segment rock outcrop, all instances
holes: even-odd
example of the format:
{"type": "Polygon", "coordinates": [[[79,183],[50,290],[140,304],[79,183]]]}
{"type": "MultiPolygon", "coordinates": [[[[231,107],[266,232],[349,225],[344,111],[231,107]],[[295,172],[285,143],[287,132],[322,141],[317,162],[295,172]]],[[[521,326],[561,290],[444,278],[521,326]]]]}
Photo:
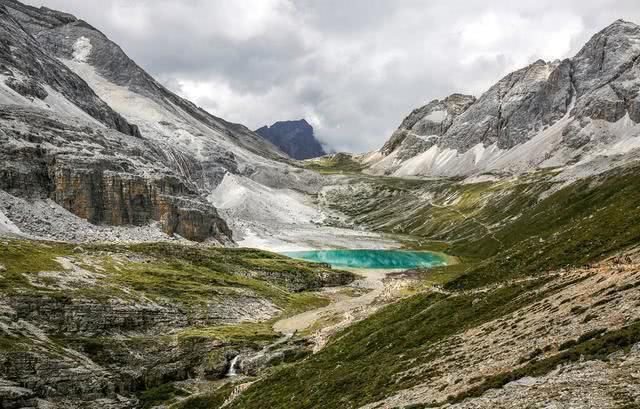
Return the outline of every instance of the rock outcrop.
{"type": "MultiPolygon", "coordinates": [[[[172,382],[193,379],[203,381],[220,379],[226,374],[231,360],[237,355],[254,356],[264,349],[265,344],[278,337],[264,322],[274,318],[295,301],[292,291],[303,291],[353,281],[353,274],[290,259],[270,253],[247,249],[229,249],[207,246],[182,246],[170,243],[125,245],[99,244],[76,246],[66,243],[3,239],[0,243],[0,295],[0,408],[40,407],[63,408],[107,407],[117,409],[145,407],[138,399],[140,392],[172,382]]],[[[286,359],[281,352],[269,361],[273,365],[286,359]]],[[[269,362],[256,361],[252,367],[254,372],[269,362]]]]}
{"type": "Polygon", "coordinates": [[[315,137],[313,127],[304,119],[291,121],[279,121],[270,126],[264,126],[256,130],[256,133],[272,143],[292,158],[300,160],[308,159],[323,156],[326,154],[322,146],[315,137]]]}
{"type": "Polygon", "coordinates": [[[47,86],[64,96],[67,100],[99,122],[128,135],[139,136],[137,127],[129,123],[98,97],[90,87],[62,63],[44,51],[40,45],[24,28],[14,17],[4,5],[15,6],[20,4],[12,1],[0,3],[0,36],[2,40],[0,44],[0,66],[5,84],[22,96],[44,100],[48,94],[43,85],[47,86]]]}
{"type": "MultiPolygon", "coordinates": [[[[216,210],[200,193],[195,184],[167,165],[167,157],[183,157],[184,169],[198,167],[197,162],[166,147],[154,145],[142,139],[128,137],[119,132],[107,129],[94,129],[68,119],[56,117],[46,110],[32,108],[4,107],[0,112],[0,121],[6,126],[0,133],[0,189],[12,195],[36,200],[50,198],[70,212],[95,224],[143,226],[157,220],[166,235],[177,234],[190,240],[203,241],[210,239],[225,243],[231,240],[231,232],[216,210]]],[[[11,219],[12,212],[9,208],[6,212],[11,219]]]]}

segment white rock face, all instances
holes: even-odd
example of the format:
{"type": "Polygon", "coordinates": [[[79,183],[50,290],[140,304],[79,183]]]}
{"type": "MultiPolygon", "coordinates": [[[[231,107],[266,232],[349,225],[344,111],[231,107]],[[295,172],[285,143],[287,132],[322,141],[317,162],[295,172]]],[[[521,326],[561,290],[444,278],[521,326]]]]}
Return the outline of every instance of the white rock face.
{"type": "Polygon", "coordinates": [[[360,248],[377,249],[398,247],[395,242],[384,238],[378,234],[355,230],[348,228],[331,227],[321,224],[328,221],[339,221],[343,216],[326,210],[311,201],[310,196],[288,188],[271,188],[245,177],[228,173],[208,198],[218,209],[221,215],[230,223],[236,242],[243,247],[258,248],[273,251],[291,251],[330,248],[360,248]]]}
{"type": "Polygon", "coordinates": [[[4,234],[9,233],[18,234],[20,233],[20,229],[10,220],[6,217],[2,211],[0,211],[0,234],[4,234]]]}
{"type": "Polygon", "coordinates": [[[86,37],[82,36],[76,40],[76,41],[73,45],[73,60],[80,62],[85,62],[88,56],[90,55],[92,47],[90,40],[86,37]]]}

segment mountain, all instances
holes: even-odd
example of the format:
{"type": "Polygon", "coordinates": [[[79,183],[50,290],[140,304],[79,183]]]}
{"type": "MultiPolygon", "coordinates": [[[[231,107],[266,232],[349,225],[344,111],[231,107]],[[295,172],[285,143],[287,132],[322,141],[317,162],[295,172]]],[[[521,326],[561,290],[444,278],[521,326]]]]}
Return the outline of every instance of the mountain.
{"type": "Polygon", "coordinates": [[[272,143],[292,158],[300,160],[314,158],[326,155],[326,153],[317,139],[315,138],[313,128],[305,119],[290,121],[279,121],[270,126],[264,126],[256,130],[256,133],[272,143]]]}
{"type": "Polygon", "coordinates": [[[0,143],[0,203],[5,215],[25,234],[59,239],[100,240],[105,238],[168,239],[175,235],[192,240],[230,242],[232,234],[208,198],[228,172],[285,184],[299,182],[286,176],[290,167],[287,157],[246,127],[217,118],[164,88],[125,54],[122,49],[89,24],[66,13],[28,6],[12,0],[1,0],[0,5],[0,25],[3,41],[0,51],[0,101],[2,105],[0,143]]]}
{"type": "MultiPolygon", "coordinates": [[[[640,182],[640,144],[637,105],[640,76],[636,65],[640,56],[639,26],[619,20],[596,35],[571,59],[549,63],[539,61],[504,78],[479,98],[456,94],[413,111],[380,150],[366,155],[343,155],[338,159],[322,158],[313,162],[318,171],[340,177],[322,188],[317,199],[322,207],[343,213],[345,222],[401,240],[406,248],[444,252],[458,257],[459,263],[440,268],[411,270],[386,275],[385,295],[376,299],[376,307],[351,311],[341,324],[313,327],[323,346],[306,359],[265,375],[241,393],[232,395],[230,408],[341,408],[380,409],[445,407],[454,409],[543,407],[632,408],[640,399],[633,374],[640,359],[640,314],[637,309],[640,292],[637,280],[640,269],[640,182]]],[[[215,395],[207,395],[205,402],[214,402],[215,395]]]]}
{"type": "Polygon", "coordinates": [[[372,174],[411,175],[460,176],[483,173],[521,173],[535,169],[577,164],[584,165],[597,158],[622,154],[638,147],[639,98],[638,91],[640,85],[638,61],[640,54],[640,27],[630,22],[619,20],[592,37],[574,57],[560,61],[547,62],[539,60],[526,67],[507,75],[478,98],[458,94],[454,94],[442,100],[435,100],[411,113],[381,149],[365,158],[372,174]]]}
{"type": "MultiPolygon", "coordinates": [[[[478,98],[457,93],[414,110],[379,151],[364,155],[338,153],[304,161],[293,160],[261,135],[208,113],[164,88],[103,34],[84,21],[63,12],[0,0],[0,408],[243,408],[518,408],[523,407],[634,408],[640,399],[637,382],[640,359],[640,182],[639,74],[640,27],[620,20],[596,35],[570,60],[534,63],[505,77],[478,98]],[[367,249],[363,252],[334,252],[342,257],[386,257],[372,249],[424,250],[447,265],[401,271],[359,270],[358,274],[273,253],[316,249],[367,249]]],[[[303,119],[261,128],[298,139],[314,131],[303,119]]]]}

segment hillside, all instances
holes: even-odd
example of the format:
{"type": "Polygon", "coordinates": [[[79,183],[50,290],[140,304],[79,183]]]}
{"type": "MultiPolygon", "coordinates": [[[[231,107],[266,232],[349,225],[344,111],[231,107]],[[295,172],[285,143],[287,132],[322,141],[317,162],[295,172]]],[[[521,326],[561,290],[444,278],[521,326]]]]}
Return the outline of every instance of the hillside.
{"type": "Polygon", "coordinates": [[[413,246],[440,248],[463,259],[463,264],[418,272],[390,280],[389,287],[400,286],[406,298],[335,334],[325,348],[303,362],[283,367],[251,386],[230,406],[236,408],[287,407],[293,399],[297,408],[413,408],[449,406],[462,408],[519,407],[523,399],[535,406],[551,400],[560,407],[610,408],[627,407],[640,398],[632,369],[638,358],[636,345],[640,340],[637,309],[640,292],[638,285],[639,203],[638,164],[605,172],[560,189],[550,173],[540,173],[508,181],[464,184],[450,180],[431,181],[388,179],[366,179],[325,193],[329,205],[351,210],[351,215],[360,223],[389,232],[408,241],[413,246]]]}

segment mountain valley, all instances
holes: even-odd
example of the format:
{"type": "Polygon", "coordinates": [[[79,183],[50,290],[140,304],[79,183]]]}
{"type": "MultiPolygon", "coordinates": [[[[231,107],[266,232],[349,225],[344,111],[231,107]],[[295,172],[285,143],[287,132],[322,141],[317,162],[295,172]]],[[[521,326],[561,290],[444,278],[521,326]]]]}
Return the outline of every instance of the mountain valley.
{"type": "Polygon", "coordinates": [[[573,58],[549,62],[539,61],[507,75],[478,97],[456,93],[413,110],[379,150],[363,154],[333,153],[288,140],[302,156],[290,152],[260,132],[219,118],[165,88],[96,27],[65,12],[33,7],[14,0],[0,1],[0,408],[296,408],[413,409],[433,407],[464,408],[637,408],[640,397],[640,26],[620,19],[593,36],[573,58]],[[442,261],[428,268],[360,269],[296,258],[293,252],[329,250],[420,251],[442,261]]]}

